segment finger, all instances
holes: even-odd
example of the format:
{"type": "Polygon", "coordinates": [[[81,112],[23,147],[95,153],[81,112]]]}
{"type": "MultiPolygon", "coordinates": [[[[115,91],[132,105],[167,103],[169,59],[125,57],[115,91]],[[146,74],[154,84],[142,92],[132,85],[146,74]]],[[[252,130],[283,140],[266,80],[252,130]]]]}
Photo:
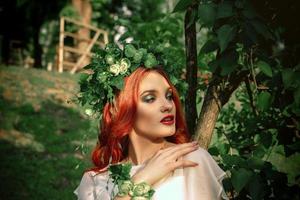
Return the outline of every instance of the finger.
{"type": "Polygon", "coordinates": [[[180,144],[164,149],[162,153],[166,156],[167,156],[171,155],[180,150],[184,150],[183,149],[195,146],[198,146],[198,144],[195,140],[194,142],[184,143],[185,144],[180,144]]]}
{"type": "Polygon", "coordinates": [[[181,159],[181,160],[176,161],[178,162],[174,162],[170,164],[172,166],[170,166],[172,170],[174,170],[179,168],[194,167],[199,165],[198,163],[188,160],[181,159]]]}
{"type": "Polygon", "coordinates": [[[173,152],[170,154],[170,153],[166,155],[163,156],[165,156],[164,159],[168,161],[168,160],[171,161],[178,159],[178,158],[183,156],[198,149],[199,148],[198,144],[197,146],[192,146],[184,148],[178,149],[177,151],[173,152]]]}

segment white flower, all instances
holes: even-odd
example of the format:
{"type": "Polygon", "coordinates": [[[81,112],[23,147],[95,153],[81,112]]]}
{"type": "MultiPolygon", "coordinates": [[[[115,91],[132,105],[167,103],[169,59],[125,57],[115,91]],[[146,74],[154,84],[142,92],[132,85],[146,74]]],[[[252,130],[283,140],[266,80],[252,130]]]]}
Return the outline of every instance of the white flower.
{"type": "Polygon", "coordinates": [[[120,67],[119,63],[114,63],[116,64],[110,65],[109,70],[109,71],[115,75],[116,77],[120,72],[120,67]]]}
{"type": "Polygon", "coordinates": [[[92,109],[86,109],[85,112],[86,115],[91,116],[92,116],[93,112],[92,109]]]}
{"type": "Polygon", "coordinates": [[[122,60],[121,58],[120,64],[120,68],[119,72],[123,74],[127,72],[127,71],[130,66],[130,61],[128,59],[124,58],[122,60]]]}

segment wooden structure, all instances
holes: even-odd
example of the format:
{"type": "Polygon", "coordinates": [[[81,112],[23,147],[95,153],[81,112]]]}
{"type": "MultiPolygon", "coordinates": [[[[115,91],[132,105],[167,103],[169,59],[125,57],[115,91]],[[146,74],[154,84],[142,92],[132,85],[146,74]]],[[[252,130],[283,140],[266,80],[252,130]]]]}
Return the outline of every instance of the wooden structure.
{"type": "Polygon", "coordinates": [[[72,74],[79,70],[83,67],[84,61],[87,57],[92,57],[91,50],[93,46],[98,45],[102,48],[108,43],[108,32],[104,30],[99,29],[93,26],[65,17],[60,17],[60,34],[59,38],[58,61],[58,72],[62,72],[68,69],[72,74]],[[66,23],[70,23],[80,28],[84,28],[88,29],[92,32],[94,32],[93,38],[84,38],[76,33],[69,32],[65,31],[66,23]],[[65,45],[65,37],[71,37],[75,41],[84,41],[88,43],[88,44],[85,50],[80,49],[72,46],[65,45]],[[68,61],[65,57],[65,53],[74,53],[78,55],[76,60],[76,62],[68,61]]]}

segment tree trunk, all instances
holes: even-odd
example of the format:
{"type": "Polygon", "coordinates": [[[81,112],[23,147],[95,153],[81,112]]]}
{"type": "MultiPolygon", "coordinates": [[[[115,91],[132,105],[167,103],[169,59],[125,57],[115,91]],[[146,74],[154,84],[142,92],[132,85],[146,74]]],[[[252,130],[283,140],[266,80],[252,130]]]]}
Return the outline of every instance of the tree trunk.
{"type": "Polygon", "coordinates": [[[249,72],[247,71],[237,71],[231,73],[229,77],[218,78],[218,75],[214,74],[212,79],[207,90],[199,117],[197,123],[195,138],[195,140],[199,142],[199,145],[203,148],[208,149],[213,133],[216,122],[219,114],[222,108],[229,100],[232,94],[242,82],[246,79],[249,72]],[[224,86],[223,82],[226,82],[226,87],[224,86]]]}
{"type": "MultiPolygon", "coordinates": [[[[89,24],[91,23],[92,11],[92,7],[90,1],[91,0],[72,0],[72,4],[77,11],[81,18],[81,22],[85,24],[89,24]]],[[[86,28],[82,27],[83,28],[80,28],[77,34],[83,39],[78,42],[77,46],[79,49],[79,50],[84,52],[89,44],[89,42],[83,40],[86,39],[90,39],[90,30],[86,28]]],[[[90,61],[89,57],[86,57],[86,58],[83,63],[83,66],[89,63],[90,61]]]]}
{"type": "Polygon", "coordinates": [[[193,12],[196,12],[198,5],[196,3],[188,8],[185,17],[185,34],[186,56],[186,78],[188,85],[188,89],[186,98],[185,103],[185,116],[189,133],[192,135],[194,134],[196,120],[197,116],[196,101],[197,79],[197,55],[196,34],[196,30],[195,19],[193,19],[193,12]]]}
{"type": "Polygon", "coordinates": [[[221,101],[219,97],[219,93],[218,89],[219,87],[218,83],[213,83],[209,85],[209,86],[206,93],[199,118],[197,123],[196,132],[196,141],[198,141],[200,146],[206,149],[207,149],[210,143],[214,128],[219,114],[222,107],[222,105],[221,101]]]}

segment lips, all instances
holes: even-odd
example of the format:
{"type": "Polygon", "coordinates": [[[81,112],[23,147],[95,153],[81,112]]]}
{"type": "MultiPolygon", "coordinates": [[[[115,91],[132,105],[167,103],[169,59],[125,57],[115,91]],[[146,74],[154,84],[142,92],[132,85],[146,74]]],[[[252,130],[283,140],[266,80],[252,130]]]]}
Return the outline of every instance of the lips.
{"type": "Polygon", "coordinates": [[[168,115],[164,117],[160,122],[166,125],[170,125],[174,124],[174,115],[168,115]]]}

